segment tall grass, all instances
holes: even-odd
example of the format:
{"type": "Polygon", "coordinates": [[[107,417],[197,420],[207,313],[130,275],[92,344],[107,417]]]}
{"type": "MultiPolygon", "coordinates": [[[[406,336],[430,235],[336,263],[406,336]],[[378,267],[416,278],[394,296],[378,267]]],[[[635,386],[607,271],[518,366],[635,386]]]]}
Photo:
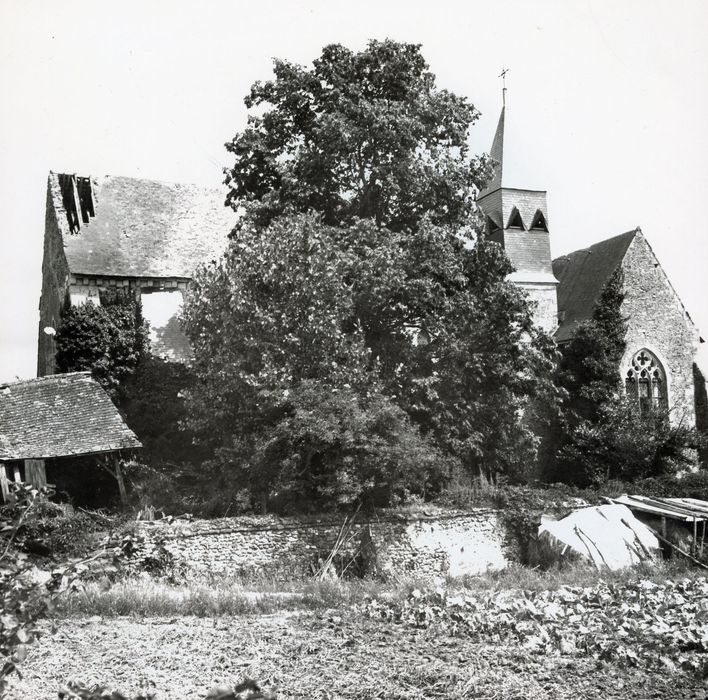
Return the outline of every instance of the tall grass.
{"type": "Polygon", "coordinates": [[[265,581],[247,584],[237,578],[176,584],[146,577],[135,577],[110,584],[88,583],[80,590],[69,593],[60,600],[56,610],[57,616],[86,616],[99,615],[108,617],[121,616],[193,616],[206,617],[263,614],[302,610],[322,610],[352,605],[368,596],[403,597],[418,584],[421,588],[425,583],[412,581],[396,588],[373,581],[320,581],[308,580],[277,582],[265,581]]]}
{"type": "Polygon", "coordinates": [[[659,581],[667,579],[702,576],[703,572],[689,568],[682,560],[671,560],[617,572],[599,571],[581,564],[544,571],[513,564],[505,570],[478,576],[432,580],[409,578],[386,582],[371,580],[355,580],[351,581],[302,579],[296,580],[217,578],[209,581],[177,583],[141,576],[108,584],[92,583],[60,599],[56,612],[58,616],[114,616],[161,617],[188,616],[210,617],[281,613],[291,611],[323,610],[348,607],[369,597],[384,599],[392,602],[406,598],[413,589],[432,590],[441,586],[451,589],[475,592],[510,590],[555,590],[562,586],[588,587],[603,581],[620,584],[645,579],[659,581]]]}

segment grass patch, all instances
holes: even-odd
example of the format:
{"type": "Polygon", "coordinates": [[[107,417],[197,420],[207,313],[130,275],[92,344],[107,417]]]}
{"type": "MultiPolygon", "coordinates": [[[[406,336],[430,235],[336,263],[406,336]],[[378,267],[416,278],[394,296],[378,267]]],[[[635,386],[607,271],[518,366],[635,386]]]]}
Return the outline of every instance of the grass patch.
{"type": "Polygon", "coordinates": [[[410,578],[387,582],[371,580],[280,580],[263,578],[258,580],[220,577],[200,582],[171,583],[144,575],[111,583],[88,583],[82,590],[69,593],[58,601],[56,616],[63,617],[105,616],[170,617],[192,616],[203,617],[238,616],[304,610],[324,610],[349,607],[368,598],[375,598],[392,603],[407,599],[412,590],[431,591],[443,585],[449,589],[476,592],[511,590],[556,590],[562,586],[589,587],[601,581],[620,584],[645,579],[660,582],[667,579],[700,577],[704,572],[689,567],[681,560],[669,560],[650,567],[642,566],[618,572],[598,571],[582,564],[544,571],[513,564],[504,570],[483,575],[432,581],[410,578]]]}
{"type": "Polygon", "coordinates": [[[472,591],[528,590],[532,591],[556,590],[563,586],[578,587],[593,586],[601,581],[619,584],[635,582],[642,579],[660,582],[668,579],[704,577],[705,571],[692,567],[691,563],[681,559],[659,560],[652,565],[644,564],[618,571],[598,570],[592,565],[581,560],[563,568],[555,567],[545,570],[512,563],[505,570],[490,572],[480,576],[468,576],[446,580],[449,587],[462,588],[472,591]]]}
{"type": "Polygon", "coordinates": [[[58,617],[78,617],[98,615],[106,617],[131,616],[177,617],[182,616],[212,617],[263,614],[302,610],[322,610],[350,606],[369,597],[381,597],[391,601],[406,597],[413,588],[425,586],[424,582],[414,580],[406,581],[395,587],[374,581],[266,581],[245,583],[238,579],[217,579],[207,582],[176,584],[143,576],[115,582],[109,585],[92,582],[87,584],[80,590],[69,593],[59,600],[55,613],[58,617]]]}

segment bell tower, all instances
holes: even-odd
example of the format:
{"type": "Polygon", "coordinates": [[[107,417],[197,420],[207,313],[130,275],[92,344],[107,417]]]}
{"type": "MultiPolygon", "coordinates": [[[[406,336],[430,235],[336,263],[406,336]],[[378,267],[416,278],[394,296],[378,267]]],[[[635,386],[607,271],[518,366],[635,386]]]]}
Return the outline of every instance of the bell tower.
{"type": "Polygon", "coordinates": [[[507,114],[505,86],[503,90],[504,101],[490,154],[496,163],[494,176],[478,197],[478,203],[484,215],[488,239],[501,244],[515,271],[508,278],[522,288],[535,303],[534,319],[537,325],[551,334],[557,326],[557,289],[558,281],[553,274],[550,245],[549,220],[547,210],[546,191],[509,187],[505,171],[505,123],[507,114]]]}

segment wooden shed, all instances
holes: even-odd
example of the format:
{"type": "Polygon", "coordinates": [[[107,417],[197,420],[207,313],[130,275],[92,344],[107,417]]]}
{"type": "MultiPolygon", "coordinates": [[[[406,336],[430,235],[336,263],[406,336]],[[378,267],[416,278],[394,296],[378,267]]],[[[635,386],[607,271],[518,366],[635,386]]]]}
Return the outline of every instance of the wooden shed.
{"type": "Polygon", "coordinates": [[[61,469],[71,469],[72,458],[91,456],[101,457],[101,464],[111,469],[118,482],[121,499],[125,501],[125,490],[118,460],[122,452],[140,448],[141,444],[125,422],[106,392],[88,371],[47,376],[0,385],[0,487],[4,501],[8,493],[8,480],[23,481],[39,486],[47,485],[45,464],[50,461],[61,469]]]}

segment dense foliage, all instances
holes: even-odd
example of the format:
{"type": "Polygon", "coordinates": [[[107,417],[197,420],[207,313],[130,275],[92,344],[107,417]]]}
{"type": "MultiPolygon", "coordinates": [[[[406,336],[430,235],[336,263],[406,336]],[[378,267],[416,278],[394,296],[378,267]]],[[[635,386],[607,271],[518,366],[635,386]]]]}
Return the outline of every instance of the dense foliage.
{"type": "Polygon", "coordinates": [[[621,382],[620,367],[625,348],[626,321],[620,313],[624,295],[622,271],[619,267],[606,283],[594,310],[592,318],[580,325],[571,341],[563,347],[558,382],[566,393],[561,415],[556,426],[555,458],[551,465],[551,477],[579,485],[598,484],[613,479],[629,481],[673,473],[682,468],[694,466],[697,449],[704,443],[694,428],[672,420],[668,406],[655,406],[650,413],[641,414],[637,405],[625,397],[621,382]]]}
{"type": "Polygon", "coordinates": [[[314,215],[277,218],[266,230],[245,224],[236,231],[226,258],[220,264],[200,270],[184,312],[185,327],[194,347],[197,382],[189,393],[189,427],[216,453],[215,466],[241,472],[252,491],[262,496],[284,491],[313,503],[350,503],[358,499],[390,502],[410,492],[433,493],[454,465],[473,471],[517,473],[532,460],[535,440],[530,430],[519,423],[519,412],[528,406],[527,397],[551,390],[544,382],[553,364],[549,341],[532,329],[529,306],[517,288],[503,280],[510,268],[500,248],[481,239],[472,249],[447,229],[427,223],[411,233],[383,232],[374,222],[360,221],[347,228],[325,226],[314,215]]]}
{"type": "Polygon", "coordinates": [[[197,462],[203,455],[193,444],[192,435],[178,426],[185,416],[182,390],[189,387],[194,377],[184,364],[166,361],[151,354],[147,324],[143,319],[140,305],[132,294],[106,291],[101,294],[100,304],[87,303],[65,309],[57,334],[57,369],[62,372],[79,371],[90,371],[108,392],[143,445],[145,458],[156,463],[181,463],[192,460],[197,462]]]}
{"type": "Polygon", "coordinates": [[[113,571],[114,553],[104,549],[99,550],[88,557],[69,558],[47,578],[38,577],[27,551],[33,549],[32,542],[37,533],[42,514],[48,508],[46,499],[52,495],[51,488],[45,487],[39,490],[30,485],[13,482],[8,502],[0,508],[0,697],[4,696],[10,676],[18,672],[18,666],[25,659],[28,646],[36,641],[39,635],[37,623],[53,606],[58,595],[68,589],[83,572],[90,570],[93,575],[99,576],[113,571]]]}
{"type": "Polygon", "coordinates": [[[143,446],[142,458],[154,464],[166,464],[199,463],[204,454],[193,444],[193,435],[187,430],[180,429],[180,424],[186,417],[183,394],[194,382],[194,375],[186,364],[168,361],[145,351],[133,373],[122,383],[118,398],[120,407],[129,426],[138,436],[143,446]]]}
{"type": "Polygon", "coordinates": [[[441,636],[461,636],[476,639],[492,638],[506,647],[519,647],[531,655],[591,656],[599,662],[612,662],[621,667],[660,668],[663,673],[675,673],[680,670],[705,678],[705,655],[708,650],[708,639],[705,634],[705,610],[708,603],[708,583],[705,578],[687,579],[657,583],[644,579],[621,584],[601,582],[592,587],[562,587],[557,590],[523,591],[523,595],[510,596],[508,591],[471,594],[456,591],[450,594],[442,588],[431,594],[416,590],[403,602],[373,599],[363,605],[363,612],[375,619],[419,629],[431,629],[441,636]]]}
{"type": "Polygon", "coordinates": [[[184,313],[185,327],[195,349],[197,382],[189,393],[187,425],[216,456],[212,463],[219,473],[241,473],[243,483],[264,502],[275,495],[311,503],[394,502],[410,493],[433,494],[453,470],[518,477],[532,465],[537,445],[529,396],[553,402],[553,391],[548,378],[554,359],[550,341],[532,327],[532,311],[523,294],[505,279],[512,269],[501,248],[476,234],[475,191],[489,174],[488,159],[470,159],[466,135],[478,114],[467,101],[437,88],[417,45],[373,41],[359,54],[335,45],[326,47],[310,70],[276,60],[274,80],[255,84],[245,104],[257,110],[246,129],[226,147],[237,157],[227,176],[230,205],[244,213],[223,262],[199,271],[184,313]]]}
{"type": "Polygon", "coordinates": [[[56,336],[56,362],[58,372],[90,371],[112,397],[117,397],[120,386],[135,370],[148,345],[147,327],[143,320],[140,305],[132,295],[119,292],[101,294],[101,304],[87,303],[67,308],[64,312],[56,336]]]}
{"type": "Polygon", "coordinates": [[[281,60],[274,61],[275,79],[254,84],[245,102],[251,111],[247,128],[225,146],[236,159],[226,176],[231,188],[228,201],[236,208],[248,203],[260,224],[266,224],[289,207],[300,212],[319,211],[327,224],[346,225],[358,218],[372,218],[380,225],[395,231],[416,228],[425,215],[432,213],[433,222],[466,226],[474,210],[474,191],[489,174],[487,159],[470,159],[467,140],[468,130],[479,114],[465,98],[437,88],[418,45],[388,41],[370,41],[366,49],[356,53],[340,45],[327,45],[310,69],[281,60]]]}

